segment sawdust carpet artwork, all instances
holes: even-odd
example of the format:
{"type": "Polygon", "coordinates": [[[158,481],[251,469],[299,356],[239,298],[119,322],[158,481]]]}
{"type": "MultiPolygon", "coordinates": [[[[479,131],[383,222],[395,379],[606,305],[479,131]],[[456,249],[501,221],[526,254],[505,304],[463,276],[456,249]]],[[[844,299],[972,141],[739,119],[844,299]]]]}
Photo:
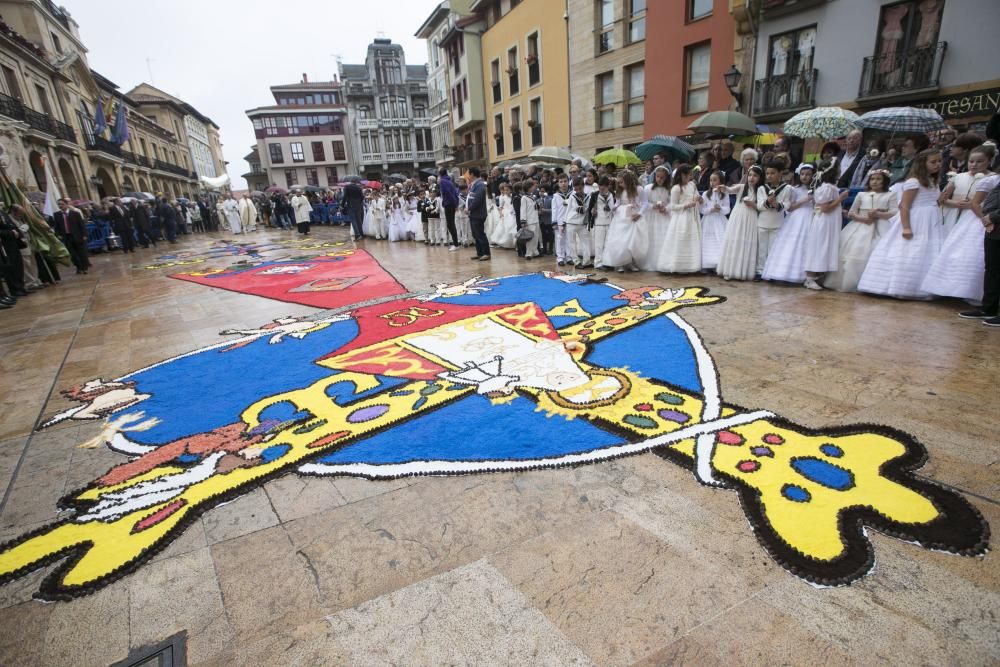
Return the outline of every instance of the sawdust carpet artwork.
{"type": "Polygon", "coordinates": [[[707,485],[733,497],[732,512],[743,511],[762,548],[789,573],[815,585],[845,585],[869,573],[876,562],[869,529],[924,547],[967,556],[984,554],[990,529],[974,506],[949,489],[913,474],[928,458],[923,444],[890,426],[868,424],[813,430],[788,422],[766,409],[747,409],[725,402],[711,356],[695,329],[681,317],[686,309],[712,307],[725,300],[700,287],[623,289],[582,276],[546,272],[437,285],[428,293],[409,294],[367,254],[334,250],[310,259],[260,259],[253,267],[173,277],[328,308],[313,315],[227,329],[221,342],[114,379],[98,379],[63,392],[79,404],[51,417],[42,428],[73,419],[104,419],[96,444],[120,452],[122,461],[86,487],[63,497],[64,518],[0,546],[0,581],[55,563],[36,596],[56,600],[85,595],[133,571],[177,537],[200,515],[281,475],[354,476],[373,480],[419,475],[451,475],[548,468],[596,464],[614,458],[652,453],[691,471],[690,483],[707,485]],[[199,394],[199,409],[191,410],[191,391],[199,394]],[[310,304],[302,295],[327,298],[310,304]]]}

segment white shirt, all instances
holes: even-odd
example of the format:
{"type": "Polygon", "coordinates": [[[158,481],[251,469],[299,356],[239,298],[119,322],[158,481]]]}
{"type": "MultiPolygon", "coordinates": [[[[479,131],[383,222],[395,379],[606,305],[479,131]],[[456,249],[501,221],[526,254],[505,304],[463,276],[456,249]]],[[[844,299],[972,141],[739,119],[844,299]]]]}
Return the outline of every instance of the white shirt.
{"type": "Polygon", "coordinates": [[[568,202],[572,192],[562,193],[558,191],[552,196],[552,211],[551,218],[553,224],[565,224],[568,207],[568,202]]]}
{"type": "Polygon", "coordinates": [[[567,207],[565,214],[565,223],[568,225],[583,225],[586,213],[586,206],[587,198],[586,194],[578,195],[574,191],[570,196],[566,203],[567,207]]]}
{"type": "Polygon", "coordinates": [[[614,215],[617,203],[613,194],[609,192],[606,196],[599,193],[596,195],[597,199],[594,209],[594,226],[609,226],[614,215]]]}

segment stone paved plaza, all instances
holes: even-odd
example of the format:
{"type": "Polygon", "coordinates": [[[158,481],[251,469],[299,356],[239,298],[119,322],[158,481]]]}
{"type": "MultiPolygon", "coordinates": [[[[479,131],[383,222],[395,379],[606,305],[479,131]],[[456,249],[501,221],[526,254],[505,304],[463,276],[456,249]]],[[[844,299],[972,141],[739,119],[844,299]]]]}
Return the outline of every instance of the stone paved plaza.
{"type": "MultiPolygon", "coordinates": [[[[938,553],[872,532],[878,562],[874,573],[844,588],[816,589],[777,566],[754,538],[735,493],[701,486],[689,472],[650,453],[571,469],[378,481],[286,475],[205,514],[153,561],[88,597],[48,604],[31,599],[51,565],[0,587],[0,665],[106,665],[124,659],[130,650],[186,630],[188,663],[195,665],[458,664],[497,665],[776,665],[991,665],[1000,661],[1000,573],[995,554],[970,558],[938,553]]],[[[613,277],[622,286],[697,284],[727,297],[726,303],[683,314],[702,335],[718,366],[724,398],[741,406],[766,408],[807,427],[880,422],[912,433],[928,448],[930,461],[919,473],[963,493],[994,527],[1000,525],[1000,472],[997,332],[954,316],[960,304],[906,302],[767,284],[725,282],[713,276],[678,277],[639,273],[613,277]]],[[[58,518],[57,500],[125,459],[106,449],[77,447],[100,430],[97,423],[72,422],[32,434],[41,418],[71,405],[58,391],[97,377],[108,379],[220,340],[219,331],[316,310],[166,278],[175,269],[131,269],[160,253],[141,249],[137,255],[98,254],[89,276],[66,276],[62,285],[34,293],[0,316],[3,417],[0,427],[0,539],[6,541],[58,518]]],[[[547,257],[529,263],[498,250],[492,262],[470,263],[469,252],[368,240],[363,245],[406,287],[416,292],[436,282],[557,268],[547,257]]],[[[203,249],[220,234],[183,237],[183,250],[203,249]]],[[[318,239],[347,240],[344,229],[323,227],[313,233],[318,239]]],[[[292,233],[263,230],[253,240],[289,238],[292,233]]],[[[192,387],[189,408],[199,410],[199,393],[192,387]]]]}

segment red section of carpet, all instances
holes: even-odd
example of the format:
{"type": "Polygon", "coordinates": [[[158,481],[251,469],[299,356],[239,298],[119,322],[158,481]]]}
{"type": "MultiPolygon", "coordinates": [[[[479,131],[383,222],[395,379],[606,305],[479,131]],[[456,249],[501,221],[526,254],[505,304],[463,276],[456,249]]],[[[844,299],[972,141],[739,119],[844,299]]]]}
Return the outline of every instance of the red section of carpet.
{"type": "Polygon", "coordinates": [[[266,261],[255,264],[237,265],[224,269],[211,269],[196,272],[176,274],[169,277],[212,287],[325,309],[337,308],[382,297],[404,294],[407,290],[372,257],[363,250],[337,252],[304,260],[266,261]]]}

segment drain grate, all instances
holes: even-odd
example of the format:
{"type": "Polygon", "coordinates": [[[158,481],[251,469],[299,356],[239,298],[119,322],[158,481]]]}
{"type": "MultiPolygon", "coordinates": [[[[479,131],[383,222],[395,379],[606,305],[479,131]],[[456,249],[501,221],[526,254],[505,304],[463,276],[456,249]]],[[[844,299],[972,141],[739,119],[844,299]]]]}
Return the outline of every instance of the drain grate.
{"type": "Polygon", "coordinates": [[[112,667],[183,667],[187,666],[186,657],[186,631],[182,631],[154,645],[139,647],[131,650],[127,658],[110,666],[112,667]]]}

